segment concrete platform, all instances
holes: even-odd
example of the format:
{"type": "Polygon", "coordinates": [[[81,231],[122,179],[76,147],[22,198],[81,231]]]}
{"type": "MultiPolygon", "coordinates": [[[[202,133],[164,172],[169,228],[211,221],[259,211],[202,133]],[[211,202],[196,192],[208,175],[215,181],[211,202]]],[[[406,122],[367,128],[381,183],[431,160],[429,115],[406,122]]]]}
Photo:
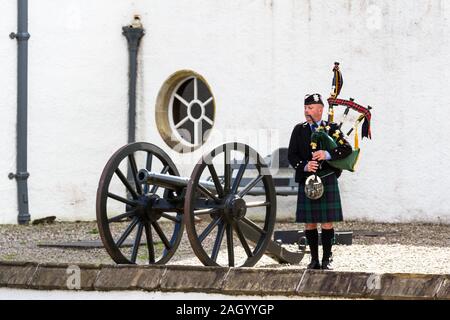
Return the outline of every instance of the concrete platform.
{"type": "Polygon", "coordinates": [[[60,264],[41,264],[26,262],[0,262],[0,287],[45,290],[79,290],[94,291],[141,290],[145,291],[217,293],[232,295],[269,295],[288,296],[386,299],[439,299],[450,300],[450,275],[410,274],[378,274],[351,272],[320,271],[300,269],[257,268],[226,268],[187,266],[151,266],[82,264],[78,265],[60,264]]]}

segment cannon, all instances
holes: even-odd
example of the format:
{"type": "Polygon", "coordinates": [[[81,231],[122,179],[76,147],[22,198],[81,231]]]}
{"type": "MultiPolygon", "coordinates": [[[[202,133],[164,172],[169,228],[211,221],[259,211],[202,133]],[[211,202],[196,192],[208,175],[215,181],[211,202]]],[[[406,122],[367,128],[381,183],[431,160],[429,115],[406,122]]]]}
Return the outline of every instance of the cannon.
{"type": "Polygon", "coordinates": [[[265,253],[281,263],[298,264],[304,256],[304,249],[294,252],[288,250],[272,240],[276,218],[276,195],[273,180],[267,165],[257,152],[247,145],[237,142],[224,144],[203,155],[194,168],[190,177],[181,177],[177,168],[166,152],[152,143],[136,142],[124,146],[115,152],[108,161],[101,175],[97,191],[96,206],[97,221],[100,237],[107,252],[117,264],[166,264],[174,256],[180,243],[185,228],[193,252],[204,265],[211,266],[251,267],[255,265],[265,253]],[[251,193],[256,188],[259,192],[251,193]]]}

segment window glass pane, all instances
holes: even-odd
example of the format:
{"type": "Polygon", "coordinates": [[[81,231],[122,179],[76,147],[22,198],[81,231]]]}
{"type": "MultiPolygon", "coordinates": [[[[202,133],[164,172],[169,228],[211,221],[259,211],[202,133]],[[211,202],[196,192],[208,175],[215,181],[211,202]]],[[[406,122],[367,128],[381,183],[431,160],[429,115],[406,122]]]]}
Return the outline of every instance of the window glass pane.
{"type": "Polygon", "coordinates": [[[171,115],[173,127],[172,130],[176,133],[175,136],[192,146],[199,146],[206,140],[208,131],[212,128],[214,120],[214,103],[212,94],[207,85],[200,79],[196,77],[191,77],[181,81],[172,94],[171,104],[170,108],[172,111],[171,115]]]}

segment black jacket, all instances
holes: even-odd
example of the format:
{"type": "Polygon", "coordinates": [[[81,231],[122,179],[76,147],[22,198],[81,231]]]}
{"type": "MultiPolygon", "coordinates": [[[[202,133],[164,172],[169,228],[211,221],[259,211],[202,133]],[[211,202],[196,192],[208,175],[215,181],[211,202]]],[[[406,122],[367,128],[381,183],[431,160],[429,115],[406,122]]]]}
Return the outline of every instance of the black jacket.
{"type": "MultiPolygon", "coordinates": [[[[312,174],[309,172],[305,172],[304,169],[308,161],[312,161],[311,136],[312,132],[310,126],[306,121],[295,126],[292,133],[289,145],[288,154],[288,159],[292,167],[296,170],[295,181],[299,183],[303,183],[307,177],[312,174]]],[[[351,146],[343,137],[341,132],[339,139],[343,140],[344,144],[339,146],[330,152],[331,160],[337,160],[345,158],[351,154],[352,150],[351,146]]],[[[322,170],[330,169],[334,171],[338,177],[342,174],[342,170],[331,167],[325,160],[322,165],[322,170]]],[[[338,125],[334,123],[330,123],[329,135],[332,136],[338,129],[338,125]]],[[[327,121],[323,121],[324,125],[328,125],[327,121]]]]}

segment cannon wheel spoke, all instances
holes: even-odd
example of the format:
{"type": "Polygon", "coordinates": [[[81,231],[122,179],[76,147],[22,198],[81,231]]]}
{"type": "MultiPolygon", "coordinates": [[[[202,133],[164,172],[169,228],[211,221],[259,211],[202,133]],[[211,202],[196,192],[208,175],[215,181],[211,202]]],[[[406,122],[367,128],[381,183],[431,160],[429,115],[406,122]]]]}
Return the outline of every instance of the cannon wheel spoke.
{"type": "Polygon", "coordinates": [[[134,200],[138,198],[138,194],[136,192],[132,187],[129,182],[119,168],[118,167],[115,171],[116,174],[125,186],[126,188],[132,196],[134,200]]]}
{"type": "Polygon", "coordinates": [[[227,239],[228,259],[230,268],[231,267],[234,267],[235,263],[234,257],[234,253],[233,234],[233,229],[231,224],[226,224],[227,239]]]}
{"type": "Polygon", "coordinates": [[[137,232],[133,246],[132,251],[131,258],[131,262],[136,263],[136,261],[140,244],[142,236],[143,226],[142,222],[141,224],[140,222],[138,228],[137,232]]]}
{"type": "Polygon", "coordinates": [[[136,225],[137,225],[139,221],[137,217],[135,217],[117,241],[116,244],[116,246],[120,248],[126,239],[134,229],[136,225]]]}
{"type": "Polygon", "coordinates": [[[135,157],[133,153],[132,153],[128,155],[130,165],[130,169],[135,183],[137,192],[138,194],[142,194],[142,189],[140,184],[138,181],[137,177],[138,171],[136,162],[135,157]]]}
{"type": "Polygon", "coordinates": [[[244,163],[240,166],[236,177],[233,185],[231,193],[236,194],[241,181],[247,166],[249,162],[249,157],[247,154],[245,157],[244,163]]]}
{"type": "Polygon", "coordinates": [[[216,219],[215,219],[206,227],[198,238],[200,242],[203,242],[204,240],[212,231],[220,222],[221,224],[222,218],[218,218],[216,219]]]}
{"type": "Polygon", "coordinates": [[[246,205],[247,209],[248,208],[265,207],[270,206],[270,202],[264,201],[257,201],[253,202],[247,202],[246,205]]]}
{"type": "Polygon", "coordinates": [[[169,241],[165,235],[163,231],[157,222],[152,222],[152,225],[162,241],[167,250],[169,250],[171,249],[171,245],[169,241]]]}
{"type": "Polygon", "coordinates": [[[145,223],[144,228],[145,226],[145,230],[147,245],[149,258],[149,262],[150,264],[154,264],[155,262],[155,251],[153,242],[153,238],[151,229],[151,225],[149,223],[145,223]]]}
{"type": "Polygon", "coordinates": [[[216,212],[220,210],[219,208],[209,208],[205,209],[202,209],[194,210],[194,215],[197,216],[204,215],[208,215],[216,212]]]}
{"type": "Polygon", "coordinates": [[[108,223],[121,222],[125,219],[128,218],[129,218],[135,215],[136,210],[131,210],[119,215],[112,218],[108,219],[108,223]]]}
{"type": "Polygon", "coordinates": [[[241,198],[245,196],[248,192],[260,182],[264,177],[263,175],[259,175],[259,176],[255,178],[246,185],[243,190],[241,190],[238,194],[241,198]]]}
{"type": "Polygon", "coordinates": [[[112,193],[107,193],[107,195],[108,197],[118,201],[129,205],[133,207],[136,207],[137,205],[137,203],[133,201],[122,197],[112,193]]]}
{"type": "MultiPolygon", "coordinates": [[[[153,157],[152,153],[151,152],[147,152],[146,163],[146,164],[145,168],[150,172],[151,172],[153,157]]],[[[149,185],[147,184],[145,184],[144,187],[144,194],[148,194],[149,189],[149,185]]]]}
{"type": "Polygon", "coordinates": [[[218,253],[219,253],[223,238],[225,230],[225,223],[223,222],[221,222],[218,227],[218,231],[217,234],[212,251],[211,255],[211,259],[216,262],[217,261],[218,253]]]}
{"type": "Polygon", "coordinates": [[[181,221],[181,219],[177,217],[175,217],[166,213],[161,213],[161,216],[167,219],[176,223],[180,223],[181,221]]]}
{"type": "Polygon", "coordinates": [[[253,253],[248,244],[247,240],[246,240],[244,235],[243,235],[242,231],[237,223],[234,223],[233,226],[240,241],[248,257],[253,257],[253,253]]]}
{"type": "Polygon", "coordinates": [[[227,194],[230,192],[231,176],[232,175],[231,168],[231,161],[230,163],[231,152],[230,148],[227,146],[225,146],[224,155],[224,193],[227,194]]]}
{"type": "Polygon", "coordinates": [[[219,199],[215,196],[207,189],[203,186],[202,185],[198,185],[198,189],[201,193],[215,201],[216,203],[220,203],[220,199],[219,199]]]}
{"type": "Polygon", "coordinates": [[[219,179],[216,171],[213,165],[211,164],[207,166],[210,172],[218,194],[220,198],[224,196],[224,191],[219,179]]]}
{"type": "MultiPolygon", "coordinates": [[[[179,208],[175,216],[165,212],[160,216],[155,216],[151,219],[162,219],[164,225],[158,221],[151,225],[145,217],[140,216],[146,209],[146,202],[150,196],[147,191],[152,188],[156,192],[155,186],[150,187],[137,183],[137,173],[139,169],[155,170],[155,168],[163,168],[162,172],[179,177],[179,172],[170,157],[161,149],[153,144],[142,142],[136,142],[124,146],[115,152],[110,158],[104,168],[98,185],[96,203],[97,224],[101,239],[107,252],[116,263],[123,264],[165,264],[171,259],[180,243],[184,229],[184,224],[179,208]],[[145,253],[148,249],[148,259],[140,259],[140,254],[144,252],[142,244],[146,243],[145,253]],[[154,241],[160,236],[164,246],[156,246],[154,241]],[[125,167],[129,169],[127,178],[123,169],[125,167]],[[119,208],[125,203],[125,210],[119,208]],[[141,197],[144,192],[146,197],[141,197]]],[[[176,198],[175,192],[161,186],[160,190],[162,194],[157,196],[167,201],[176,198]]]]}
{"type": "Polygon", "coordinates": [[[262,229],[256,224],[247,218],[244,218],[241,220],[256,231],[260,233],[262,235],[264,235],[268,232],[262,229]]]}
{"type": "Polygon", "coordinates": [[[151,171],[152,164],[153,158],[153,154],[149,152],[147,152],[146,165],[146,169],[149,171],[151,171]]]}

